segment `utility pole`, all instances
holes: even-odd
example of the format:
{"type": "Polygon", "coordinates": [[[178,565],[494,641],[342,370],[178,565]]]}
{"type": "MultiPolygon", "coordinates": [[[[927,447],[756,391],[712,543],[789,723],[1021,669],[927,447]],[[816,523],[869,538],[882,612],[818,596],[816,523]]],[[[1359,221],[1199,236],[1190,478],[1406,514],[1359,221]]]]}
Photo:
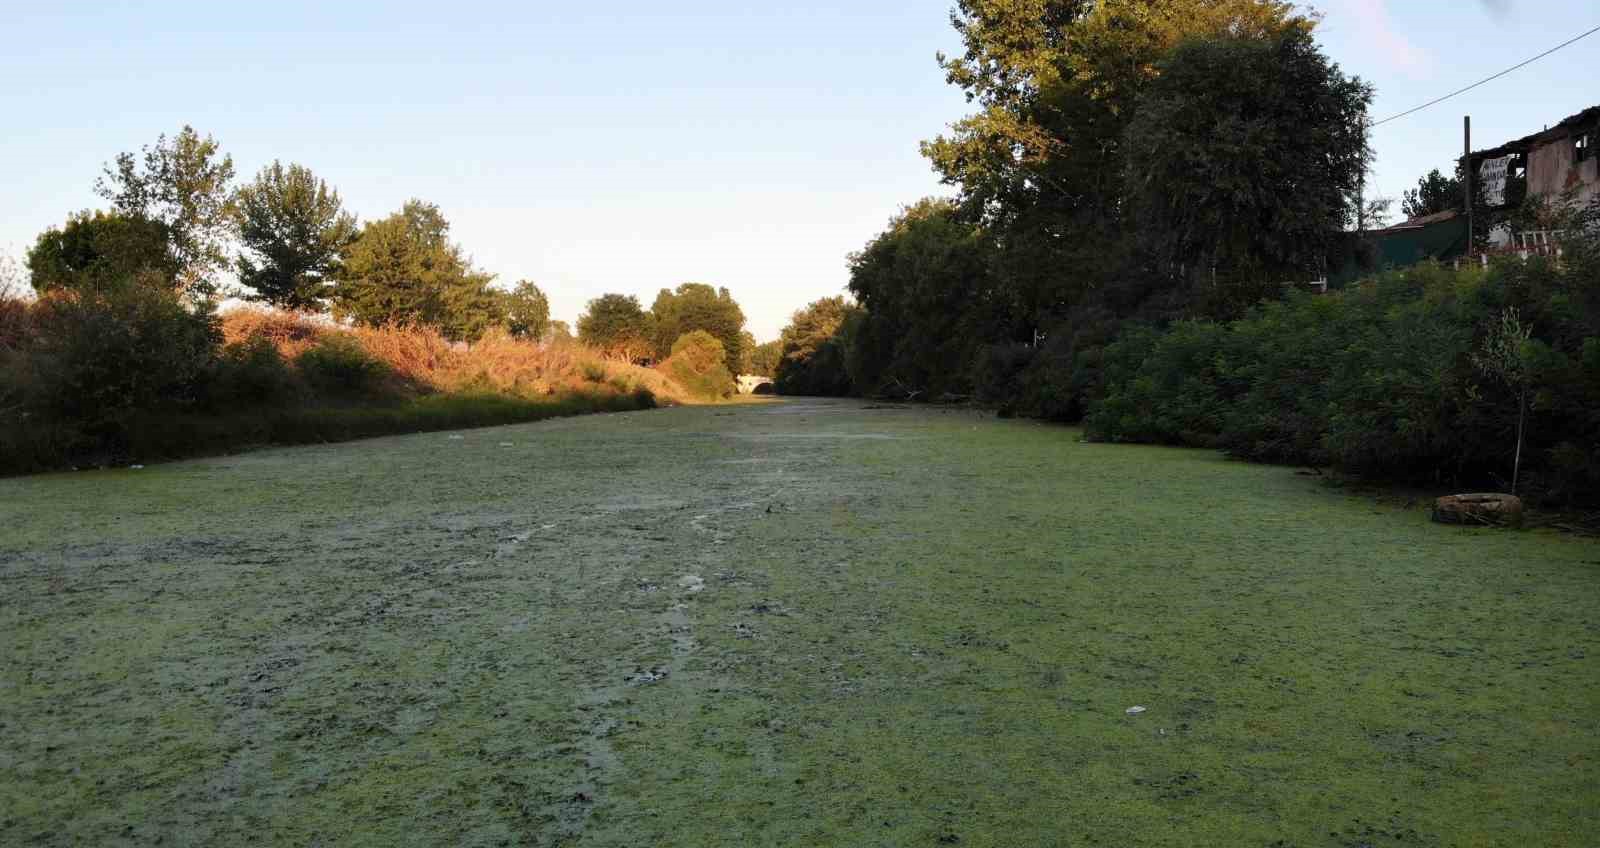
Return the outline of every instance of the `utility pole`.
{"type": "Polygon", "coordinates": [[[1464,119],[1464,153],[1462,163],[1464,199],[1467,228],[1466,255],[1469,260],[1472,254],[1473,244],[1473,178],[1471,164],[1471,120],[1469,114],[1464,119]]]}

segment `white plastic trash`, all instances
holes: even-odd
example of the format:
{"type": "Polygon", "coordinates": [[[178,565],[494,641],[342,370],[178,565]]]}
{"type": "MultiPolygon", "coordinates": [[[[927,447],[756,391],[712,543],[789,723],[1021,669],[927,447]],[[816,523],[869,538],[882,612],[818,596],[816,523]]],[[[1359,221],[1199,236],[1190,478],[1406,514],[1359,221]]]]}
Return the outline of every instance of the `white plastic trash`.
{"type": "Polygon", "coordinates": [[[1128,708],[1124,711],[1128,715],[1138,715],[1146,711],[1147,707],[1140,705],[1136,705],[1128,708]]]}

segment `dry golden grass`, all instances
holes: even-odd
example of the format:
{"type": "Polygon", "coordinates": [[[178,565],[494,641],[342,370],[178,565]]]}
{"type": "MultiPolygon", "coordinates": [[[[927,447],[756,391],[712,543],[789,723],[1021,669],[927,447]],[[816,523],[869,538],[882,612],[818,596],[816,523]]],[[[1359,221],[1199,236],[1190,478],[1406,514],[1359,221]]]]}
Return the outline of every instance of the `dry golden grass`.
{"type": "Polygon", "coordinates": [[[525,397],[561,395],[576,390],[628,392],[645,387],[663,404],[692,402],[690,394],[660,371],[639,366],[571,341],[542,343],[520,340],[501,332],[492,332],[472,346],[452,343],[430,328],[344,328],[325,318],[252,306],[232,309],[221,316],[224,339],[230,344],[254,337],[268,338],[289,361],[314,345],[329,333],[347,333],[354,337],[369,354],[388,365],[400,379],[421,391],[453,392],[479,388],[525,397]]]}
{"type": "Polygon", "coordinates": [[[260,336],[271,341],[286,360],[291,360],[317,343],[325,333],[339,330],[332,322],[322,317],[255,306],[245,306],[231,309],[221,315],[221,324],[225,343],[232,344],[260,336]]]}

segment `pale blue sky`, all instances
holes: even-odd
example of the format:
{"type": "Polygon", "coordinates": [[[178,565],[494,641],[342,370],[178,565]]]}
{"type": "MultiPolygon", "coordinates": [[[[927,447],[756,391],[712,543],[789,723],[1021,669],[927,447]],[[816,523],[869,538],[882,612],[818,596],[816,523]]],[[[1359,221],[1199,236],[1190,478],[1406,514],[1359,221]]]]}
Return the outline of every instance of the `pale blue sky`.
{"type": "MultiPolygon", "coordinates": [[[[474,260],[505,282],[533,278],[550,293],[556,317],[572,321],[588,299],[608,290],[638,294],[647,304],[657,289],[693,279],[731,288],[759,338],[772,338],[794,308],[844,287],[846,253],[863,245],[902,204],[943,190],[916,147],[968,109],[933,61],[935,51],[957,49],[946,0],[778,4],[685,0],[678,3],[56,3],[6,4],[0,63],[0,178],[0,248],[18,256],[41,229],[98,202],[91,188],[102,162],[188,123],[217,137],[245,177],[274,158],[306,164],[339,188],[348,206],[364,219],[386,215],[411,196],[438,203],[474,260]]],[[[1374,118],[1383,118],[1516,62],[1600,23],[1594,0],[1438,1],[1326,0],[1321,40],[1335,61],[1379,86],[1374,118]]],[[[1600,62],[1600,34],[1499,81],[1376,131],[1375,190],[1395,196],[1431,166],[1447,170],[1460,151],[1460,115],[1472,112],[1476,147],[1492,147],[1600,101],[1593,70],[1600,62]]]]}

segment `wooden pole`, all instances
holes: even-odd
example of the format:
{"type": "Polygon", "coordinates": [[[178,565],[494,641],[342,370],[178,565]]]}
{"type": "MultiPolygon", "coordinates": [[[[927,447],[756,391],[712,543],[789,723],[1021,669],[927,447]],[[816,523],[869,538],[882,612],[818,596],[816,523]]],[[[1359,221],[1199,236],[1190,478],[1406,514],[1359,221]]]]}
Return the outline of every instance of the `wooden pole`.
{"type": "Polygon", "coordinates": [[[1466,255],[1470,259],[1473,249],[1473,181],[1471,155],[1471,120],[1469,114],[1464,119],[1464,151],[1462,171],[1467,232],[1466,255]]]}

